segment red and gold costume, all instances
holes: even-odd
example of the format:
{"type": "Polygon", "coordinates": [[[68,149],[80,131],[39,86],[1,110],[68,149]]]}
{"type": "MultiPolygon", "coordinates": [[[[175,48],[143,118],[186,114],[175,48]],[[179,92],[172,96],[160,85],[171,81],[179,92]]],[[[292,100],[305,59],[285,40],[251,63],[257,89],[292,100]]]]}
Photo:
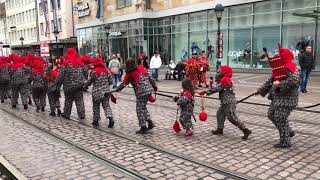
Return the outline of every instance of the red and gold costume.
{"type": "Polygon", "coordinates": [[[185,64],[186,73],[186,77],[187,79],[191,79],[193,83],[193,84],[195,87],[198,83],[199,66],[199,63],[197,57],[191,57],[185,64]]]}
{"type": "Polygon", "coordinates": [[[208,84],[207,86],[206,76],[206,72],[209,71],[210,71],[210,67],[207,57],[204,55],[202,55],[199,59],[199,71],[200,69],[199,75],[200,73],[199,85],[201,85],[201,83],[204,83],[207,88],[208,84]]]}

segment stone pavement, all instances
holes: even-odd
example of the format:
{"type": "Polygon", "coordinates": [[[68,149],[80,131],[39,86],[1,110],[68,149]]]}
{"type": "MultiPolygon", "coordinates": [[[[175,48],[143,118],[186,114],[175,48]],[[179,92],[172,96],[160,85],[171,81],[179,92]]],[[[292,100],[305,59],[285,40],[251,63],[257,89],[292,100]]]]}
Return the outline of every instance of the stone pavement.
{"type": "MultiPolygon", "coordinates": [[[[20,117],[41,127],[60,137],[100,156],[108,159],[129,169],[137,172],[149,179],[185,179],[187,174],[191,180],[200,178],[209,179],[234,179],[228,176],[220,173],[212,169],[185,160],[139,144],[139,143],[130,141],[95,129],[78,123],[74,121],[68,121],[61,118],[53,119],[45,114],[40,114],[34,113],[34,107],[30,110],[25,111],[21,109],[13,110],[8,107],[2,107],[8,111],[18,113],[20,117]]],[[[41,157],[47,157],[47,162],[54,162],[53,159],[58,158],[65,161],[73,160],[78,156],[74,155],[67,155],[71,152],[65,152],[66,156],[59,155],[59,149],[57,154],[51,155],[46,153],[48,150],[57,148],[51,146],[46,148],[34,146],[34,149],[28,149],[28,151],[23,151],[19,148],[14,154],[9,151],[14,145],[10,144],[7,146],[9,153],[3,152],[13,164],[23,165],[17,160],[29,160],[32,162],[40,162],[36,167],[42,167],[41,162],[41,157]],[[39,149],[39,155],[31,156],[27,152],[33,152],[39,149]]],[[[64,168],[61,168],[62,172],[55,169],[48,171],[57,176],[64,177],[64,172],[67,176],[70,172],[69,168],[73,165],[80,166],[71,172],[74,177],[85,177],[90,179],[95,175],[91,175],[97,167],[99,171],[105,170],[97,165],[90,165],[93,163],[87,163],[95,169],[90,173],[90,177],[86,177],[87,172],[82,172],[82,168],[89,173],[92,169],[86,169],[87,164],[83,162],[73,164],[66,164],[64,168]]],[[[30,165],[29,163],[25,170],[25,173],[38,173],[32,179],[39,176],[39,179],[49,176],[47,171],[34,169],[27,169],[30,165]]],[[[18,134],[12,137],[7,135],[3,136],[3,139],[14,139],[18,141],[25,141],[26,135],[18,134]]],[[[38,142],[42,145],[46,145],[46,142],[38,142]]],[[[16,126],[16,124],[9,124],[6,126],[16,126]]],[[[26,146],[33,145],[27,143],[26,146]]],[[[3,124],[8,123],[4,120],[3,124]]],[[[57,177],[51,177],[55,179],[57,177]]]]}
{"type": "MultiPolygon", "coordinates": [[[[275,149],[272,145],[278,142],[279,136],[274,126],[266,116],[267,107],[239,103],[237,111],[239,117],[253,132],[247,141],[241,140],[242,132],[230,123],[226,122],[223,136],[214,136],[209,132],[216,127],[216,119],[215,114],[220,102],[216,100],[206,100],[206,110],[210,116],[207,122],[194,122],[195,132],[194,136],[185,138],[182,134],[175,134],[172,129],[172,125],[175,119],[176,105],[170,98],[158,96],[156,103],[147,106],[156,125],[151,133],[143,136],[134,134],[138,127],[138,123],[135,110],[135,97],[131,88],[125,88],[122,93],[114,93],[118,98],[117,105],[112,104],[115,121],[114,129],[107,129],[107,121],[101,112],[101,125],[99,129],[95,129],[89,126],[92,120],[92,101],[90,93],[85,93],[86,113],[86,120],[79,121],[74,106],[73,108],[72,117],[81,123],[57,117],[52,119],[47,113],[36,113],[34,106],[25,112],[20,105],[17,110],[11,110],[10,105],[6,103],[0,105],[13,113],[19,114],[27,120],[87,150],[112,161],[151,179],[213,179],[236,178],[214,170],[216,168],[237,174],[247,178],[258,179],[308,179],[315,180],[320,178],[320,121],[320,114],[311,112],[295,111],[290,115],[290,124],[297,133],[292,141],[293,145],[290,149],[275,149]]],[[[178,81],[160,81],[159,90],[179,92],[178,81]]],[[[254,86],[237,93],[243,97],[258,86],[254,86]]],[[[245,76],[247,80],[237,75],[239,84],[256,78],[245,76]]],[[[199,111],[199,105],[200,99],[196,98],[195,116],[199,111]]],[[[311,87],[309,95],[316,95],[317,87],[311,87]]],[[[267,103],[269,101],[257,98],[249,101],[267,103]]],[[[307,97],[301,97],[303,105],[309,103],[307,97]]],[[[61,100],[63,105],[63,97],[61,100]]]]}
{"type": "Polygon", "coordinates": [[[60,142],[27,124],[20,121],[16,118],[0,110],[0,114],[1,118],[0,123],[0,154],[17,167],[27,178],[34,179],[93,179],[130,179],[130,178],[112,169],[96,159],[92,158],[85,154],[78,151],[73,148],[69,147],[64,143],[60,142]]]}
{"type": "MultiPolygon", "coordinates": [[[[256,89],[260,86],[266,81],[269,76],[268,74],[260,74],[240,73],[235,73],[232,78],[233,80],[236,96],[239,99],[243,98],[247,96],[256,91],[256,89]]],[[[299,106],[306,106],[314,104],[320,103],[320,76],[311,76],[308,85],[309,93],[304,94],[300,93],[299,106]]],[[[173,80],[164,80],[163,72],[160,76],[159,89],[161,91],[170,91],[178,93],[181,87],[181,82],[173,80]]],[[[267,98],[263,98],[259,96],[250,98],[246,101],[253,102],[268,103],[267,98]]],[[[208,76],[212,75],[213,77],[216,73],[209,73],[208,76]]],[[[217,97],[217,94],[211,96],[213,97],[217,97]]]]}

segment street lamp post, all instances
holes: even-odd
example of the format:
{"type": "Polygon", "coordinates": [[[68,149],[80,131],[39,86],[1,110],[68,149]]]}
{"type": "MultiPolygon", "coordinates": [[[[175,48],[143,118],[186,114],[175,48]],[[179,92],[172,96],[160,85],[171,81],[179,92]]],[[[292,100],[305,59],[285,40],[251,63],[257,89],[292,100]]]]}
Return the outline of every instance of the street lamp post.
{"type": "Polygon", "coordinates": [[[218,4],[216,5],[214,11],[215,9],[216,16],[218,23],[218,30],[217,37],[218,35],[217,42],[218,40],[217,45],[217,69],[221,66],[220,53],[220,35],[221,37],[220,25],[222,17],[223,12],[224,10],[224,6],[222,4],[218,4]]]}
{"type": "Polygon", "coordinates": [[[21,52],[21,56],[23,53],[23,44],[24,38],[22,37],[20,37],[21,45],[22,45],[21,52]]]}
{"type": "Polygon", "coordinates": [[[57,58],[58,56],[58,42],[57,44],[58,39],[59,31],[55,31],[53,32],[55,36],[55,41],[56,39],[55,43],[56,47],[55,52],[57,58]]]}
{"type": "Polygon", "coordinates": [[[106,24],[108,25],[104,25],[106,26],[104,27],[106,31],[107,39],[107,44],[108,50],[107,54],[109,55],[110,51],[110,47],[108,46],[110,46],[109,39],[109,32],[111,28],[110,24],[106,24]]]}

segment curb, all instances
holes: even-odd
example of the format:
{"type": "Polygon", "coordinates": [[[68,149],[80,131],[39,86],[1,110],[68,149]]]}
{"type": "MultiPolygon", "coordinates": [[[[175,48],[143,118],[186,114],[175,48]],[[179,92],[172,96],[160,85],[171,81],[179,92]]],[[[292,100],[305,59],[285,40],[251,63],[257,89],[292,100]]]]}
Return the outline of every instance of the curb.
{"type": "Polygon", "coordinates": [[[25,176],[12,165],[1,155],[0,156],[0,164],[2,164],[9,172],[10,173],[17,179],[20,180],[27,180],[29,179],[25,176]]]}

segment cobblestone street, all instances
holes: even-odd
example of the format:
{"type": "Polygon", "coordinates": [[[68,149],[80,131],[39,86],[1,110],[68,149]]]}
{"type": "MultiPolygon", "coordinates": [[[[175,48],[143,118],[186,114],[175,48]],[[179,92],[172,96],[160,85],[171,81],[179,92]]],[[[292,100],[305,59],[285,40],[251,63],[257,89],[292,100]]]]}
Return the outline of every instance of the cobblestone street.
{"type": "MultiPolygon", "coordinates": [[[[148,106],[152,118],[156,126],[151,133],[144,135],[136,135],[135,131],[139,129],[135,109],[135,97],[131,88],[127,88],[121,93],[114,93],[118,99],[117,104],[112,104],[115,122],[115,126],[112,130],[107,128],[107,120],[101,112],[100,128],[91,128],[92,116],[92,106],[91,93],[85,92],[86,116],[85,120],[79,120],[74,106],[71,121],[59,117],[53,118],[46,113],[37,113],[32,105],[27,111],[20,105],[14,111],[8,102],[0,105],[0,154],[27,178],[36,179],[152,179],[290,179],[319,179],[320,175],[320,130],[320,113],[295,110],[290,117],[290,124],[297,134],[292,141],[293,146],[289,149],[277,149],[272,146],[279,141],[278,132],[266,115],[268,107],[249,104],[239,104],[237,111],[239,117],[253,132],[247,141],[241,140],[242,132],[230,123],[226,122],[223,136],[213,136],[210,131],[216,128],[216,112],[220,101],[213,99],[206,99],[206,110],[209,116],[206,122],[193,122],[195,129],[194,136],[185,138],[183,134],[174,134],[172,127],[176,114],[176,104],[169,98],[158,95],[156,102],[148,106]]],[[[179,83],[175,81],[161,81],[158,88],[163,91],[179,92],[179,83]]],[[[237,82],[242,89],[238,91],[237,98],[241,99],[255,90],[257,86],[248,88],[241,87],[241,78],[237,82]]],[[[317,92],[317,88],[313,88],[305,97],[300,96],[300,106],[310,103],[308,97],[317,92]]],[[[200,98],[196,98],[195,116],[197,116],[199,111],[200,98]]],[[[256,96],[252,101],[267,104],[268,101],[256,96]]],[[[61,98],[62,105],[65,98],[61,98]]],[[[317,103],[315,99],[311,104],[317,103]]]]}

